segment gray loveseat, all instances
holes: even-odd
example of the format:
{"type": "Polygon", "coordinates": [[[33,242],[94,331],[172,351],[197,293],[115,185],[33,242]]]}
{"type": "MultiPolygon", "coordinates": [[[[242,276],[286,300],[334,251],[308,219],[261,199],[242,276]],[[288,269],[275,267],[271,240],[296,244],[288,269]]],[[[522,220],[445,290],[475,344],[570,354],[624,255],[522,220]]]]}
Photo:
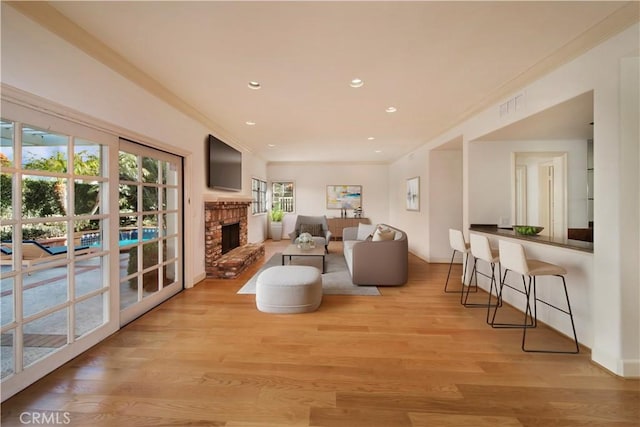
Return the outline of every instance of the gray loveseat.
{"type": "Polygon", "coordinates": [[[406,232],[384,224],[379,224],[383,227],[390,229],[394,234],[392,240],[374,241],[367,234],[367,230],[364,226],[343,228],[343,236],[344,256],[352,277],[352,282],[357,285],[396,286],[400,286],[406,283],[408,278],[408,241],[406,232]]]}

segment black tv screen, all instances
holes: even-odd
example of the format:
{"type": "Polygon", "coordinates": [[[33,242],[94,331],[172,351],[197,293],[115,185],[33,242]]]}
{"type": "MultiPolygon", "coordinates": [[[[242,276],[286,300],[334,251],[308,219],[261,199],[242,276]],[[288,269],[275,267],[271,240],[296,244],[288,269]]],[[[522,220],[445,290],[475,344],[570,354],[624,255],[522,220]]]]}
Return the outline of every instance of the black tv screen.
{"type": "Polygon", "coordinates": [[[242,187],[242,155],[240,151],[230,146],[212,135],[209,135],[208,142],[209,159],[208,166],[208,188],[230,191],[241,191],[242,187]]]}

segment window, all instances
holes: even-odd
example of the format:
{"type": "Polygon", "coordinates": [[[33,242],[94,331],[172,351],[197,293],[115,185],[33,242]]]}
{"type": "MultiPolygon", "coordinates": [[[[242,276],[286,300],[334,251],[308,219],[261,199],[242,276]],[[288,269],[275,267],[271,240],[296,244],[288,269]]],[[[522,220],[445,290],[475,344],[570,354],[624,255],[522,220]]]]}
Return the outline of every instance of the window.
{"type": "Polygon", "coordinates": [[[289,181],[290,182],[272,182],[272,207],[279,207],[285,212],[290,213],[295,211],[294,194],[294,183],[289,181]]]}
{"type": "Polygon", "coordinates": [[[266,200],[267,186],[267,182],[256,178],[252,178],[252,214],[259,214],[267,212],[266,200]]]}

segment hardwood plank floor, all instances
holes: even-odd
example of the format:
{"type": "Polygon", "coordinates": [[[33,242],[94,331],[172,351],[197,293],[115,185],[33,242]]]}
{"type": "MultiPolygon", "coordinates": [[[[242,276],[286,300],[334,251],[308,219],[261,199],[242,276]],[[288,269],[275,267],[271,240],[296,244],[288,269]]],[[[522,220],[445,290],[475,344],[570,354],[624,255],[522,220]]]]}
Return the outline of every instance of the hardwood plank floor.
{"type": "MultiPolygon", "coordinates": [[[[461,307],[458,295],[442,293],[449,264],[429,264],[411,255],[409,283],[402,287],[381,289],[382,296],[325,296],[318,312],[292,315],[276,315],[257,312],[253,295],[236,295],[236,291],[260,268],[255,264],[237,280],[207,280],[181,293],[130,324],[111,337],[2,404],[2,426],[20,425],[21,412],[68,413],[71,426],[380,426],[389,427],[416,426],[638,426],[640,422],[640,381],[617,378],[591,362],[588,348],[577,355],[530,354],[520,351],[521,330],[496,330],[485,325],[485,310],[461,307]]],[[[570,340],[543,326],[537,332],[546,343],[571,345],[570,340]]],[[[268,242],[265,260],[285,246],[286,242],[268,242]]],[[[341,251],[341,242],[331,242],[330,251],[341,251]]]]}

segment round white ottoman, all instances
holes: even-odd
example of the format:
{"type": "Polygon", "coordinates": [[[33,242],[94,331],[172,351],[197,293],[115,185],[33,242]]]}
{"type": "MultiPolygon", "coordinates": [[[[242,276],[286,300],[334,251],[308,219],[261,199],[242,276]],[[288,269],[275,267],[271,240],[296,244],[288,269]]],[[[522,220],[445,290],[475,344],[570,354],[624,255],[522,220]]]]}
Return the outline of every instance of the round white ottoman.
{"type": "Polygon", "coordinates": [[[322,278],[320,272],[317,268],[309,266],[294,266],[289,265],[269,267],[258,276],[256,287],[256,306],[259,311],[270,313],[301,313],[314,311],[319,307],[322,297],[322,278]]]}

